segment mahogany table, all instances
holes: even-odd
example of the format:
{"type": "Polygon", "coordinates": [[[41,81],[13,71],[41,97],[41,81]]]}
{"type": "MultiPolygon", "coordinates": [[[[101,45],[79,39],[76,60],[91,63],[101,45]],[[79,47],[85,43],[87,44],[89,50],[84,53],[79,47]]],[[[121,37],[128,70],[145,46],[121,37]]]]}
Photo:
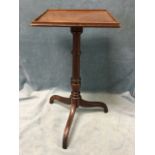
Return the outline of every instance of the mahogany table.
{"type": "Polygon", "coordinates": [[[71,31],[73,35],[73,42],[72,57],[73,61],[72,62],[72,70],[71,87],[72,89],[71,94],[69,98],[63,97],[58,95],[54,95],[50,97],[50,103],[53,103],[55,99],[56,100],[66,104],[70,105],[70,112],[69,117],[67,121],[65,129],[64,128],[63,142],[62,144],[64,149],[66,149],[68,144],[67,141],[69,133],[73,119],[76,109],[80,106],[83,107],[101,107],[103,108],[105,113],[107,113],[108,109],[105,103],[97,102],[92,102],[83,100],[80,94],[80,80],[81,82],[80,73],[80,52],[81,54],[80,47],[80,36],[83,31],[84,26],[85,27],[108,28],[119,28],[120,26],[119,22],[106,10],[101,9],[81,10],[65,10],[53,9],[49,9],[39,16],[39,17],[32,21],[31,25],[33,26],[46,27],[70,27],[71,31]]]}

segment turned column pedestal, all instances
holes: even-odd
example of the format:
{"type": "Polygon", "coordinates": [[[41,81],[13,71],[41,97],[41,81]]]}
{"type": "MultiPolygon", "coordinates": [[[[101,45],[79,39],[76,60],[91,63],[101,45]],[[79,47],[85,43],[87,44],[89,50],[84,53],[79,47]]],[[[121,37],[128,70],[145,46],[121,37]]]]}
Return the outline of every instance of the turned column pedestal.
{"type": "Polygon", "coordinates": [[[83,28],[81,27],[71,27],[71,32],[73,35],[73,42],[72,59],[72,70],[71,87],[72,89],[71,94],[69,98],[61,97],[63,96],[53,95],[50,99],[50,103],[53,103],[55,99],[56,100],[66,104],[68,104],[71,106],[70,109],[70,113],[67,121],[66,126],[64,130],[63,141],[63,148],[66,149],[67,147],[67,141],[69,133],[73,119],[76,108],[78,108],[78,106],[85,107],[102,107],[104,111],[104,112],[108,112],[108,109],[105,103],[97,102],[92,102],[86,101],[81,98],[80,91],[80,85],[81,81],[80,74],[80,53],[81,55],[80,46],[80,36],[83,30],[83,28]]]}

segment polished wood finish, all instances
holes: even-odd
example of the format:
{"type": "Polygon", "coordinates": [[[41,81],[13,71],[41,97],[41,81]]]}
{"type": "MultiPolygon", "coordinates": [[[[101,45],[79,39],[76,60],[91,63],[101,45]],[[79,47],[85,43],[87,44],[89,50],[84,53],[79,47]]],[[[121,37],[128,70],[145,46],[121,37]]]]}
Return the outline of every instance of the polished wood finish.
{"type": "Polygon", "coordinates": [[[99,9],[83,10],[49,10],[51,9],[47,10],[42,14],[34,20],[33,20],[31,25],[34,26],[49,26],[70,27],[74,27],[72,26],[78,27],[76,26],[85,27],[108,27],[117,28],[120,26],[119,23],[107,10],[103,9],[99,9]]]}
{"type": "Polygon", "coordinates": [[[109,112],[108,111],[108,109],[105,103],[97,102],[92,102],[86,101],[81,98],[80,91],[80,82],[81,84],[80,71],[80,36],[83,30],[83,28],[81,27],[71,27],[71,32],[73,35],[73,48],[71,54],[72,52],[72,70],[71,87],[72,89],[71,94],[69,98],[65,98],[57,95],[53,95],[50,99],[50,103],[53,103],[55,99],[56,100],[66,104],[70,104],[71,105],[70,109],[70,113],[67,121],[66,126],[64,130],[63,141],[63,148],[66,149],[68,144],[67,140],[68,140],[69,133],[73,119],[76,110],[79,106],[84,107],[102,107],[105,113],[109,112]]]}
{"type": "Polygon", "coordinates": [[[80,53],[81,55],[80,46],[80,37],[83,31],[83,27],[111,27],[118,28],[120,23],[116,21],[108,11],[99,9],[97,10],[48,10],[45,12],[40,16],[33,21],[31,25],[34,26],[47,26],[70,27],[72,35],[73,35],[73,48],[71,54],[72,52],[72,70],[71,87],[72,89],[70,97],[66,98],[58,95],[54,95],[50,97],[50,103],[54,103],[55,99],[56,100],[65,104],[70,105],[70,111],[69,115],[64,131],[62,143],[63,148],[66,149],[68,145],[68,139],[69,133],[76,110],[79,106],[88,108],[91,107],[99,107],[103,108],[104,112],[106,113],[108,112],[108,108],[105,103],[99,102],[92,102],[84,100],[82,98],[80,94],[80,87],[81,83],[80,72],[80,53]]]}

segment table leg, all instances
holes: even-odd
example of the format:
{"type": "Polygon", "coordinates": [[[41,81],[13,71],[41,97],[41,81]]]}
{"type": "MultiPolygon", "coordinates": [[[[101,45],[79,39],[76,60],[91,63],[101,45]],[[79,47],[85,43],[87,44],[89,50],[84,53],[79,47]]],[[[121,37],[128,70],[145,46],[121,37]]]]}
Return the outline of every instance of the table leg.
{"type": "Polygon", "coordinates": [[[74,116],[77,106],[76,104],[71,104],[70,113],[67,121],[66,126],[64,130],[63,139],[63,144],[62,144],[64,149],[67,149],[68,141],[67,142],[68,138],[68,137],[71,126],[74,116]]]}
{"type": "Polygon", "coordinates": [[[71,99],[69,98],[63,97],[58,95],[54,95],[50,97],[50,101],[49,101],[51,104],[55,102],[53,101],[56,100],[65,104],[69,104],[67,105],[71,104],[71,99]]]}
{"type": "Polygon", "coordinates": [[[81,99],[80,102],[80,106],[83,107],[89,107],[87,108],[92,107],[102,107],[103,108],[105,113],[109,112],[108,111],[108,108],[106,104],[102,102],[94,102],[90,101],[92,102],[81,99]]]}

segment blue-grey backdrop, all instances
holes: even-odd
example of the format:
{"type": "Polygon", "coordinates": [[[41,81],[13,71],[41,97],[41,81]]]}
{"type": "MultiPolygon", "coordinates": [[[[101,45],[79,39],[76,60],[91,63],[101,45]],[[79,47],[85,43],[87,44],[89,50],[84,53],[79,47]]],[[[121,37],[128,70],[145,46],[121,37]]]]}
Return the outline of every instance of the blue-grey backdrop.
{"type": "Polygon", "coordinates": [[[26,82],[36,90],[57,87],[68,90],[70,89],[71,65],[71,59],[72,37],[69,28],[38,28],[30,26],[31,21],[48,8],[78,8],[83,9],[88,8],[104,8],[108,10],[121,22],[121,29],[112,29],[92,28],[84,29],[82,36],[82,45],[81,49],[82,53],[81,58],[81,68],[82,86],[82,90],[95,91],[106,91],[121,92],[129,90],[131,93],[134,89],[134,18],[134,0],[20,0],[20,89],[22,88],[24,83],[26,82]]]}

